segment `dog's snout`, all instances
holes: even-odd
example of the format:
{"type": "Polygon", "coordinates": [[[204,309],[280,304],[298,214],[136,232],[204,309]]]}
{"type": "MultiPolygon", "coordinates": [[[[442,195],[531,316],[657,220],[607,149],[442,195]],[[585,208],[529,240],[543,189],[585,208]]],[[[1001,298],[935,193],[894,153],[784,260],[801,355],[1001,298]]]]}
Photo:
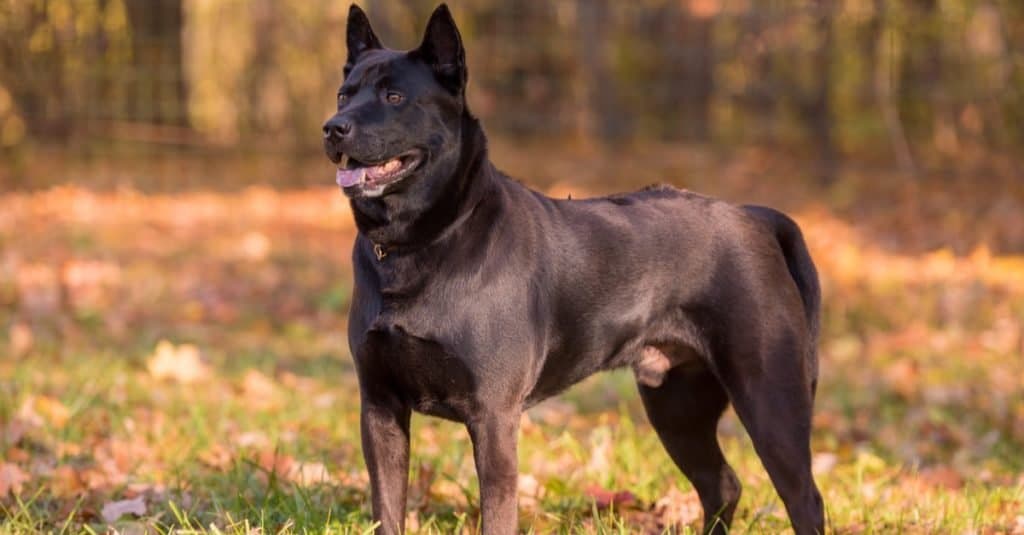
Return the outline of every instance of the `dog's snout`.
{"type": "Polygon", "coordinates": [[[325,123],[323,127],[323,134],[325,139],[331,139],[329,138],[340,139],[350,137],[354,131],[354,127],[351,121],[336,116],[325,123]]]}

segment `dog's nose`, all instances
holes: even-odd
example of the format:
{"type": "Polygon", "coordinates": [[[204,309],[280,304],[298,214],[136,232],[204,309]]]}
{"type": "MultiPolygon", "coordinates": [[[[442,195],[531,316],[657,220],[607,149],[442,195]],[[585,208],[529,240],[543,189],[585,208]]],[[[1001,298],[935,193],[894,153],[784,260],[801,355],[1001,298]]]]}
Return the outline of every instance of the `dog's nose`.
{"type": "Polygon", "coordinates": [[[330,138],[335,138],[339,139],[351,136],[354,128],[352,123],[347,120],[334,117],[323,125],[323,134],[325,139],[330,138]]]}

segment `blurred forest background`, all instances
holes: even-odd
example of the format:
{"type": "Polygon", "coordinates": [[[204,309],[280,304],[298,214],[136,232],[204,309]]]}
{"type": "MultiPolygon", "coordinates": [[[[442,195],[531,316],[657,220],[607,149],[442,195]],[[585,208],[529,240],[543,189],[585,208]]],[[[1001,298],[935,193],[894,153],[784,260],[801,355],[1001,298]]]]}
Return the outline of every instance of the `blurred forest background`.
{"type": "MultiPolygon", "coordinates": [[[[621,147],[621,143],[670,142],[730,149],[760,145],[799,156],[814,180],[833,182],[842,163],[887,167],[918,175],[996,166],[1000,172],[1020,172],[1019,155],[1024,139],[1024,4],[1011,0],[645,0],[625,3],[606,0],[455,0],[450,2],[464,34],[471,64],[471,102],[494,136],[621,147]]],[[[64,170],[45,177],[25,171],[40,148],[58,148],[62,158],[180,158],[183,154],[299,157],[319,151],[318,127],[330,113],[345,53],[344,27],[348,4],[339,0],[5,0],[0,8],[0,141],[6,161],[4,183],[22,185],[72,179],[64,170]]],[[[406,0],[368,0],[364,3],[385,43],[396,48],[415,47],[433,2],[406,0]]],[[[321,181],[298,172],[272,177],[244,174],[235,183],[272,180],[287,185],[321,181]]]]}
{"type": "MultiPolygon", "coordinates": [[[[321,148],[321,123],[333,113],[345,52],[345,0],[0,0],[0,533],[76,530],[164,533],[174,527],[234,533],[359,532],[369,524],[366,475],[359,452],[358,397],[344,334],[351,289],[352,217],[321,148]]],[[[823,282],[822,375],[814,420],[815,469],[833,529],[840,533],[1024,533],[1024,2],[1017,0],[449,0],[468,47],[471,109],[483,119],[497,167],[552,196],[579,198],[665,182],[738,202],[757,202],[787,210],[802,226],[823,282]]],[[[520,498],[524,526],[543,532],[654,532],[675,524],[699,527],[698,501],[647,427],[629,372],[604,375],[532,410],[522,423],[520,498]]],[[[454,424],[415,418],[409,525],[417,532],[462,531],[475,522],[477,495],[468,437],[454,424]]],[[[789,524],[736,418],[729,415],[720,426],[724,447],[745,485],[736,530],[779,533],[789,524]]],[[[361,0],[385,45],[416,47],[434,1],[361,0]]]]}

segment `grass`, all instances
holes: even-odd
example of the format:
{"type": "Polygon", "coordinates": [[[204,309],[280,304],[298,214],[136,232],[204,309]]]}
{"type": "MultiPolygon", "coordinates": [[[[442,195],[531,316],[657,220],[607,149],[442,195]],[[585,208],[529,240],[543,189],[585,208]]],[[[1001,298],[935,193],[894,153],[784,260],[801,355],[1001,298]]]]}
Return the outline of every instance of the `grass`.
{"type": "MultiPolygon", "coordinates": [[[[0,399],[0,533],[366,533],[372,529],[368,508],[368,485],[359,445],[357,389],[344,335],[349,289],[348,255],[353,231],[346,207],[332,190],[277,191],[254,189],[235,194],[142,195],[128,191],[101,194],[69,189],[0,196],[0,399]],[[103,508],[126,500],[141,501],[146,511],[106,521],[103,508]]],[[[826,502],[830,528],[837,533],[1024,533],[1024,334],[1024,260],[980,251],[968,255],[934,252],[906,255],[881,249],[831,209],[811,206],[797,212],[824,277],[826,296],[822,375],[813,439],[818,483],[826,502]]],[[[657,533],[677,521],[685,534],[700,529],[699,509],[692,488],[671,463],[647,423],[629,373],[619,372],[596,377],[530,411],[522,422],[520,449],[520,528],[539,533],[657,533]],[[608,507],[608,494],[629,491],[608,507]]],[[[468,435],[459,425],[418,416],[414,420],[408,525],[416,533],[472,532],[478,519],[478,496],[468,435]]],[[[784,510],[736,417],[729,412],[720,427],[723,449],[745,485],[733,532],[774,533],[789,529],[784,510]]]]}

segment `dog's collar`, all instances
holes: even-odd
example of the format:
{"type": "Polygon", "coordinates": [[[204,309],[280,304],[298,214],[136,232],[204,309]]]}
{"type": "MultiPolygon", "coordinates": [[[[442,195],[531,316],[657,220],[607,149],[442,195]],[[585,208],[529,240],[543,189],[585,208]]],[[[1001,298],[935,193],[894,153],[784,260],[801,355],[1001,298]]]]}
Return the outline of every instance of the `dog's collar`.
{"type": "MultiPolygon", "coordinates": [[[[400,246],[396,246],[390,247],[390,251],[381,244],[371,240],[372,250],[378,262],[383,262],[383,259],[389,255],[389,252],[393,252],[397,251],[402,253],[420,248],[408,248],[400,246]]],[[[446,236],[471,216],[479,205],[483,198],[476,201],[471,208],[459,216],[454,223],[449,226],[438,236],[433,239],[430,243],[434,243],[446,236]]]]}

